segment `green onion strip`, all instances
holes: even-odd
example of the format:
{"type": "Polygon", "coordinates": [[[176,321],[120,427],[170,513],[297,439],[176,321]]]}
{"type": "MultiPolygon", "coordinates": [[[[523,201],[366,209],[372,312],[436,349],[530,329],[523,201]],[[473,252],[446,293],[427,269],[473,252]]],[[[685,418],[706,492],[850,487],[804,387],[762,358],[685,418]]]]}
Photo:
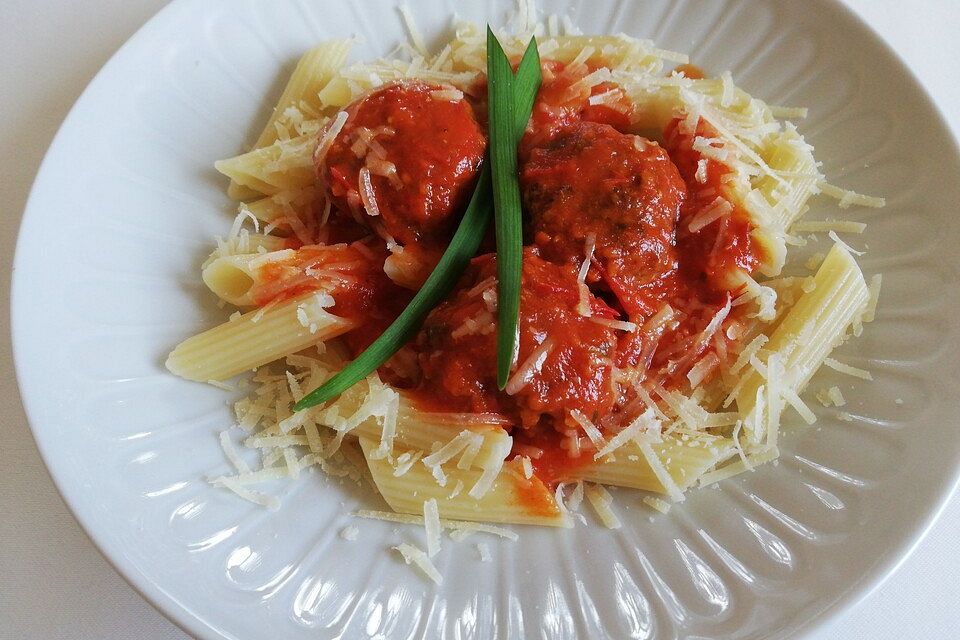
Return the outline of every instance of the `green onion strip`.
{"type": "Polygon", "coordinates": [[[504,262],[498,256],[499,300],[512,300],[512,316],[506,315],[500,302],[499,320],[501,328],[506,320],[510,327],[509,340],[505,343],[507,355],[503,356],[503,330],[498,333],[498,377],[502,389],[509,374],[517,324],[522,246],[519,186],[517,178],[516,149],[527,123],[541,80],[539,56],[533,39],[524,55],[515,80],[507,60],[505,84],[502,63],[507,57],[491,32],[488,39],[488,59],[492,57],[490,47],[491,40],[501,61],[498,67],[498,90],[490,81],[491,123],[491,155],[484,163],[477,185],[466,210],[452,239],[440,260],[424,284],[398,318],[366,349],[343,369],[294,405],[295,412],[306,409],[335,398],[374,371],[414,336],[428,313],[448,295],[477,251],[489,225],[493,206],[497,207],[497,246],[500,257],[502,245],[508,253],[506,262],[512,270],[512,276],[508,278],[513,290],[504,288],[504,262]],[[493,132],[493,114],[496,110],[501,121],[508,114],[502,133],[495,138],[493,132]],[[507,222],[509,245],[501,244],[501,217],[507,222]],[[509,171],[512,181],[494,177],[499,162],[502,171],[509,171]],[[497,192],[513,188],[509,202],[497,198],[497,192]],[[498,160],[492,158],[497,144],[506,145],[498,160]],[[493,108],[494,94],[499,94],[497,108],[493,108]],[[509,212],[502,217],[500,211],[509,212]]]}
{"type": "Polygon", "coordinates": [[[494,33],[488,26],[487,37],[487,54],[489,129],[497,253],[498,306],[497,359],[497,379],[500,390],[505,387],[519,350],[518,325],[522,268],[522,234],[521,201],[518,173],[517,148],[530,116],[535,98],[541,83],[540,61],[535,38],[531,38],[515,77],[509,61],[494,33]]]}
{"type": "Polygon", "coordinates": [[[455,233],[439,262],[423,285],[405,309],[377,339],[355,359],[339,372],[294,405],[294,410],[299,411],[332,399],[365,378],[395,353],[415,335],[426,316],[453,288],[471,259],[476,253],[489,225],[491,210],[489,161],[484,163],[477,186],[455,233]]]}

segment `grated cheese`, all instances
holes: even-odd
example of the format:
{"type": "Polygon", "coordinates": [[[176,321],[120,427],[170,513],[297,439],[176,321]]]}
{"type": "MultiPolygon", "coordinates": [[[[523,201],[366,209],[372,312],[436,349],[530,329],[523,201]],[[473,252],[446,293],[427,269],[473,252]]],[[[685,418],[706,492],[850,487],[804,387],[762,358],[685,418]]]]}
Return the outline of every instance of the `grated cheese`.
{"type": "Polygon", "coordinates": [[[867,305],[862,317],[862,322],[867,323],[872,322],[875,318],[876,307],[878,303],[880,291],[882,283],[882,274],[877,274],[872,277],[868,287],[868,293],[869,297],[867,305]]]}
{"type": "Polygon", "coordinates": [[[669,503],[659,498],[652,496],[646,496],[641,500],[646,504],[657,511],[663,514],[668,513],[672,505],[669,503]]]}
{"type": "Polygon", "coordinates": [[[353,541],[357,539],[359,532],[359,528],[354,525],[349,525],[341,530],[339,535],[343,539],[347,541],[353,541]]]}
{"type": "Polygon", "coordinates": [[[569,410],[569,415],[576,423],[580,425],[591,442],[597,450],[604,449],[607,445],[600,431],[582,412],[577,409],[569,410]]]}
{"type": "MultiPolygon", "coordinates": [[[[515,541],[519,539],[517,534],[505,528],[478,522],[445,520],[441,519],[441,526],[446,529],[457,531],[462,530],[469,530],[473,532],[487,533],[515,541]]],[[[398,523],[423,526],[424,520],[422,516],[418,516],[391,512],[368,510],[358,510],[351,514],[357,517],[398,523]]]]}
{"type": "Polygon", "coordinates": [[[429,467],[435,467],[444,464],[469,447],[476,447],[483,444],[483,436],[468,430],[463,430],[451,440],[436,451],[427,456],[422,459],[423,464],[429,467]]]}
{"type": "Polygon", "coordinates": [[[632,333],[637,331],[638,327],[635,323],[627,321],[591,316],[590,321],[607,327],[632,333]]]}
{"type": "Polygon", "coordinates": [[[227,430],[219,432],[219,440],[225,455],[230,463],[232,464],[239,474],[244,474],[252,472],[249,465],[240,457],[231,439],[227,430]]]}
{"type": "Polygon", "coordinates": [[[489,547],[486,543],[478,543],[476,546],[481,562],[490,562],[492,558],[489,547]]]}
{"type": "Polygon", "coordinates": [[[380,216],[380,212],[376,197],[372,183],[370,171],[367,167],[362,167],[359,172],[359,184],[360,190],[359,192],[362,204],[368,215],[375,217],[380,216]]]}
{"type": "Polygon", "coordinates": [[[493,486],[496,479],[503,467],[504,461],[506,457],[509,453],[512,445],[511,439],[508,439],[495,445],[490,453],[491,457],[491,461],[484,467],[481,476],[474,485],[468,492],[469,496],[475,499],[483,497],[493,486]]]}
{"type": "Polygon", "coordinates": [[[526,456],[521,456],[520,458],[524,477],[529,480],[533,475],[533,470],[532,463],[530,458],[526,456]]]}
{"type": "Polygon", "coordinates": [[[407,4],[403,4],[398,7],[399,12],[410,37],[411,43],[419,54],[424,56],[428,55],[428,51],[426,47],[420,31],[407,4]]]}
{"type": "Polygon", "coordinates": [[[585,494],[587,498],[603,525],[610,529],[618,529],[623,525],[611,507],[613,500],[612,496],[603,485],[592,483],[588,483],[585,487],[585,494]]]}
{"type": "Polygon", "coordinates": [[[644,432],[660,434],[661,424],[652,408],[647,408],[645,412],[639,416],[625,428],[614,436],[605,446],[599,447],[594,457],[595,460],[602,458],[612,453],[629,442],[634,441],[644,432]]]}
{"type": "Polygon", "coordinates": [[[813,412],[799,396],[793,388],[789,386],[785,386],[782,390],[784,398],[789,405],[794,408],[804,421],[809,425],[814,424],[817,420],[816,416],[813,412]]]}
{"type": "Polygon", "coordinates": [[[514,395],[526,387],[541,370],[546,360],[552,351],[555,343],[551,337],[547,337],[538,347],[533,350],[519,367],[514,372],[508,380],[504,390],[508,395],[514,395]]]}
{"type": "Polygon", "coordinates": [[[747,456],[749,462],[742,460],[730,463],[714,471],[706,473],[699,479],[698,486],[705,487],[748,471],[752,471],[754,467],[776,459],[779,455],[779,450],[775,447],[765,447],[747,456]]]}
{"type": "Polygon", "coordinates": [[[457,89],[449,88],[450,89],[438,90],[434,90],[429,93],[432,99],[440,101],[445,101],[456,102],[462,100],[464,96],[463,92],[457,89]]]}
{"type": "Polygon", "coordinates": [[[427,553],[429,557],[433,557],[440,551],[441,537],[441,527],[438,508],[436,499],[430,499],[423,502],[423,510],[424,524],[427,541],[427,553]]]}
{"type": "Polygon", "coordinates": [[[226,477],[222,477],[215,480],[214,484],[228,489],[243,499],[267,508],[272,511],[276,511],[281,507],[280,500],[276,497],[248,489],[234,478],[226,477]]]}
{"type": "Polygon", "coordinates": [[[348,114],[344,111],[339,111],[330,123],[327,129],[318,142],[313,162],[318,163],[322,162],[334,141],[341,131],[348,118],[348,114]]]}
{"type": "Polygon", "coordinates": [[[864,206],[874,208],[880,208],[886,205],[884,198],[868,196],[838,187],[821,180],[817,185],[818,189],[824,194],[839,200],[839,206],[843,209],[848,209],[851,205],[864,206]]]}
{"type": "Polygon", "coordinates": [[[414,565],[436,584],[442,584],[442,577],[439,572],[426,553],[415,546],[407,543],[402,543],[392,548],[399,551],[407,565],[414,565]]]}
{"type": "Polygon", "coordinates": [[[586,235],[585,244],[585,258],[578,271],[578,278],[577,276],[579,298],[576,310],[579,315],[586,317],[592,316],[592,311],[590,303],[590,295],[589,290],[586,284],[586,280],[595,250],[596,235],[592,233],[586,235]]]}
{"type": "Polygon", "coordinates": [[[824,359],[823,364],[832,369],[844,374],[866,380],[873,380],[872,374],[866,370],[848,365],[829,357],[824,359]]]}
{"type": "Polygon", "coordinates": [[[708,161],[704,158],[700,158],[697,163],[697,168],[695,174],[695,179],[698,183],[702,184],[706,184],[708,177],[707,168],[708,170],[708,161]]]}
{"type": "Polygon", "coordinates": [[[393,475],[396,477],[400,477],[406,474],[420,459],[423,454],[423,451],[417,451],[413,453],[406,452],[397,458],[397,465],[394,469],[393,475]]]}
{"type": "Polygon", "coordinates": [[[719,196],[709,205],[700,211],[692,218],[688,224],[688,230],[692,233],[696,233],[720,218],[727,216],[733,211],[733,205],[727,200],[719,196]]]}

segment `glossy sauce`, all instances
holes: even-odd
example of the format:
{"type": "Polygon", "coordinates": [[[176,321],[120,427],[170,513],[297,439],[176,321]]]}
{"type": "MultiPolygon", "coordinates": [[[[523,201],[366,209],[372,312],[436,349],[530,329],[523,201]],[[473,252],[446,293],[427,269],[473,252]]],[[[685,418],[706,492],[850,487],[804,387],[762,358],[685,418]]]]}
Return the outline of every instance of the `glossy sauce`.
{"type": "Polygon", "coordinates": [[[454,101],[433,97],[443,87],[417,81],[392,84],[377,90],[347,108],[348,119],[324,157],[318,159],[318,175],[338,210],[370,225],[378,223],[363,206],[359,176],[362,168],[371,169],[371,185],[385,232],[402,244],[427,241],[445,241],[472,192],[486,146],[486,138],[468,102],[463,99],[454,101]],[[378,174],[378,166],[384,161],[392,163],[396,170],[395,178],[378,174]]]}
{"type": "MultiPolygon", "coordinates": [[[[633,135],[634,106],[611,84],[588,87],[580,81],[593,67],[573,69],[549,60],[543,65],[544,81],[518,152],[525,217],[525,239],[520,312],[519,367],[547,344],[551,345],[519,388],[506,393],[496,387],[495,255],[477,256],[448,298],[430,313],[418,335],[402,352],[419,364],[419,375],[407,379],[409,394],[425,410],[441,412],[494,412],[508,418],[517,452],[540,451],[532,461],[537,478],[549,485],[575,476],[576,469],[593,461],[592,448],[573,458],[569,452],[571,432],[581,428],[566,417],[573,408],[596,422],[615,409],[620,395],[612,379],[613,367],[647,367],[648,375],[669,387],[683,385],[684,379],[662,373],[735,293],[730,284],[735,269],[751,273],[765,257],[752,238],[753,226],[747,214],[740,209],[692,234],[688,223],[722,192],[732,169],[693,150],[693,137],[716,135],[702,120],[694,136],[681,132],[677,118],[663,132],[663,144],[633,135]],[[675,320],[656,338],[612,329],[594,320],[618,318],[641,325],[668,304],[675,310],[675,320]],[[582,312],[582,292],[577,280],[588,238],[595,239],[595,251],[586,272],[588,318],[582,312]],[[705,159],[706,180],[698,180],[698,168],[705,159]],[[590,104],[590,97],[603,94],[604,104],[590,104]]],[[[350,118],[317,170],[339,212],[329,237],[356,242],[378,222],[399,242],[428,255],[439,255],[472,190],[485,146],[483,100],[450,102],[433,100],[429,94],[440,87],[410,81],[379,89],[346,109],[350,118]],[[402,187],[377,174],[372,178],[381,220],[358,214],[357,175],[365,161],[353,149],[360,129],[388,131],[376,138],[398,170],[402,187]]],[[[382,271],[387,249],[367,237],[356,275],[359,283],[338,285],[334,312],[363,320],[362,326],[344,337],[355,355],[401,312],[412,294],[393,283],[382,271]]],[[[531,482],[529,490],[517,492],[532,511],[553,505],[541,484],[531,482]]],[[[680,68],[689,77],[697,77],[697,68],[680,68]]],[[[486,92],[476,88],[469,93],[482,97],[486,92]]],[[[304,282],[287,282],[293,291],[304,282]]],[[[380,373],[393,382],[385,366],[380,373]]]]}
{"type": "MultiPolygon", "coordinates": [[[[516,425],[528,428],[537,425],[542,418],[562,419],[565,410],[578,409],[588,415],[601,414],[611,409],[614,399],[610,382],[611,367],[616,339],[613,330],[578,314],[575,309],[580,297],[573,266],[556,265],[540,258],[533,248],[524,251],[519,324],[520,337],[518,361],[522,366],[548,339],[552,345],[532,372],[529,382],[512,395],[498,391],[496,383],[496,332],[492,330],[494,313],[482,292],[495,290],[496,257],[491,254],[477,258],[455,294],[430,313],[418,337],[417,344],[426,388],[460,410],[505,413],[516,417],[516,425]],[[467,327],[470,320],[477,321],[484,330],[472,331],[467,327]]],[[[610,312],[602,302],[594,298],[590,301],[600,316],[609,316],[610,312]]]]}

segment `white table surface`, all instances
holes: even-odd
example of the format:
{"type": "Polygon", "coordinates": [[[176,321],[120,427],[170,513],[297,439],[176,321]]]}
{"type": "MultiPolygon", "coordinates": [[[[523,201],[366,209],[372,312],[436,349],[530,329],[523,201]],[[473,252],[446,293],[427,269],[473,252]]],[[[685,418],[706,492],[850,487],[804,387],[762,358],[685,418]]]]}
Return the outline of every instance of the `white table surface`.
{"type": "MultiPolygon", "coordinates": [[[[0,639],[141,640],[184,640],[187,636],[129,587],[99,553],[69,513],[41,462],[24,416],[12,369],[8,308],[0,314],[0,414],[3,418],[0,434],[0,624],[0,639]]],[[[46,149],[67,111],[99,68],[134,31],[163,5],[166,0],[0,0],[0,201],[5,224],[0,225],[0,259],[3,273],[0,300],[9,301],[9,271],[19,222],[31,183],[46,149]]],[[[960,559],[960,496],[955,496],[925,539],[897,572],[865,601],[807,639],[936,640],[960,637],[960,589],[956,586],[960,559]]],[[[939,103],[955,132],[960,132],[960,7],[956,0],[929,0],[907,3],[900,0],[846,0],[862,16],[895,47],[939,103]]]]}

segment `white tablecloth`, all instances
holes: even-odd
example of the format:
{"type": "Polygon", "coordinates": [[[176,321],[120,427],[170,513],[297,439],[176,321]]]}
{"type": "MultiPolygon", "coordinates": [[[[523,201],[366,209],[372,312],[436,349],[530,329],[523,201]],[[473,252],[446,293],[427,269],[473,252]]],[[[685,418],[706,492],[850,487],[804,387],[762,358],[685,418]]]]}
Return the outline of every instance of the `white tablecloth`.
{"type": "MultiPolygon", "coordinates": [[[[8,309],[0,313],[0,413],[3,423],[0,452],[0,638],[56,640],[169,639],[185,640],[186,636],[132,590],[98,552],[68,512],[40,460],[24,416],[12,370],[8,309]]],[[[2,300],[9,300],[9,272],[18,224],[30,185],[46,149],[66,113],[91,78],[114,51],[163,4],[163,0],[0,0],[0,197],[5,221],[0,227],[0,260],[2,264],[2,300]]],[[[894,576],[860,605],[814,635],[809,640],[846,639],[932,640],[960,637],[957,573],[960,568],[960,499],[954,497],[927,537],[894,576]]],[[[960,4],[952,0],[930,0],[907,3],[897,0],[848,0],[849,4],[894,45],[944,109],[954,131],[960,132],[960,4]]]]}

